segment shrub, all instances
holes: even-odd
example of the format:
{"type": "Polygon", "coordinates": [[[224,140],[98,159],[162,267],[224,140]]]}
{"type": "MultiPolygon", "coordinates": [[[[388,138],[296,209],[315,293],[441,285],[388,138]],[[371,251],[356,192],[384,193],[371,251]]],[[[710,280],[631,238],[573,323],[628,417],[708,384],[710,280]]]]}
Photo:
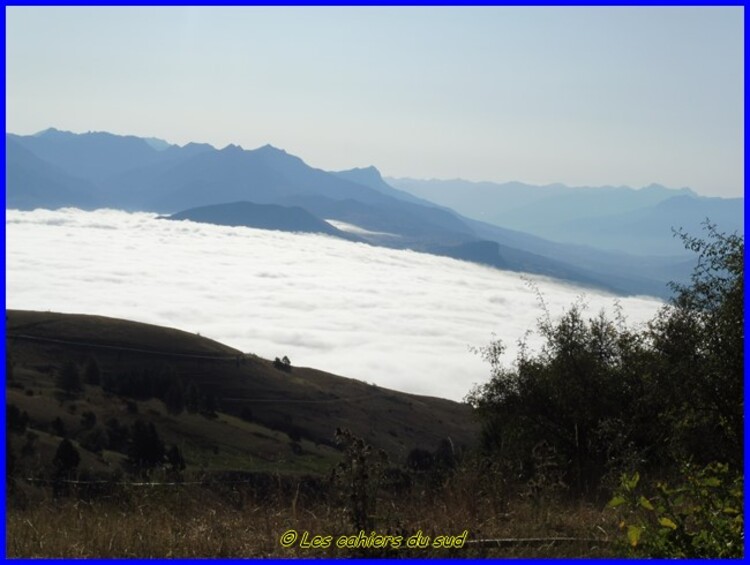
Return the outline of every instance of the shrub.
{"type": "Polygon", "coordinates": [[[624,533],[626,550],[635,557],[729,558],[742,557],[744,548],[743,495],[743,478],[741,473],[731,473],[728,465],[715,463],[701,468],[686,464],[682,470],[682,481],[676,486],[670,486],[665,483],[658,483],[651,489],[643,488],[638,473],[628,476],[623,476],[620,488],[608,505],[616,509],[621,518],[620,526],[624,533]]]}

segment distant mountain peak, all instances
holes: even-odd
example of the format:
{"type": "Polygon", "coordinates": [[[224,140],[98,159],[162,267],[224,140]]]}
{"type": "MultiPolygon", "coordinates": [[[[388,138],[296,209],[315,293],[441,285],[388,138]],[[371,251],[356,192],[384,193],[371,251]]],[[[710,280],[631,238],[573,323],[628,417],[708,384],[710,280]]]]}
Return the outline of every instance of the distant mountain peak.
{"type": "Polygon", "coordinates": [[[354,168],[342,171],[334,172],[334,174],[365,184],[369,186],[373,183],[383,183],[384,181],[380,172],[375,166],[370,165],[370,166],[359,168],[354,168]]]}
{"type": "Polygon", "coordinates": [[[66,135],[76,135],[72,132],[58,129],[53,127],[50,127],[46,129],[38,132],[32,135],[32,137],[48,137],[66,135]]]}
{"type": "Polygon", "coordinates": [[[371,165],[366,167],[350,169],[352,170],[350,171],[362,173],[361,174],[370,176],[377,179],[382,180],[382,176],[379,170],[375,166],[371,165]]]}
{"type": "Polygon", "coordinates": [[[268,153],[288,155],[288,154],[284,149],[278,148],[270,144],[265,144],[254,151],[261,153],[268,153]]]}
{"type": "Polygon", "coordinates": [[[688,187],[676,188],[670,188],[660,184],[656,183],[652,183],[647,186],[641,188],[640,190],[646,191],[661,192],[665,192],[683,196],[698,197],[698,194],[688,187]]]}
{"type": "Polygon", "coordinates": [[[235,153],[244,151],[244,150],[241,146],[233,144],[230,143],[222,149],[219,151],[230,153],[235,153]]]}

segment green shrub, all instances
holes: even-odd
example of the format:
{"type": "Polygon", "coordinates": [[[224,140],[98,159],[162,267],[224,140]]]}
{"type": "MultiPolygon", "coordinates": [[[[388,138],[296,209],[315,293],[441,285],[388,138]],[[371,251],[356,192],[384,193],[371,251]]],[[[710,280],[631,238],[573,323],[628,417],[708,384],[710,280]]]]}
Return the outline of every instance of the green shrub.
{"type": "Polygon", "coordinates": [[[682,472],[682,479],[676,487],[663,483],[658,483],[652,488],[642,486],[638,472],[630,476],[624,475],[619,489],[608,504],[620,514],[620,527],[624,533],[625,540],[623,544],[631,555],[640,557],[731,558],[743,556],[744,525],[743,520],[743,478],[741,474],[730,472],[729,465],[715,463],[701,468],[685,465],[682,472]]]}

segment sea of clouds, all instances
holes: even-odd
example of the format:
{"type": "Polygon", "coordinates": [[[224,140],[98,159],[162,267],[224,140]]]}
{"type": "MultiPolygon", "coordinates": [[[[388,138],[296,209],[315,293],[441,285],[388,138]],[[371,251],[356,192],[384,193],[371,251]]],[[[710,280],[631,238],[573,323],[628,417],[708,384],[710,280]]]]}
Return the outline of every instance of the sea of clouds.
{"type": "MultiPolygon", "coordinates": [[[[591,315],[614,309],[616,298],[601,292],[584,290],[549,279],[503,271],[429,254],[380,248],[321,235],[298,234],[163,220],[153,214],[103,210],[88,212],[75,209],[6,211],[6,304],[8,308],[105,315],[178,328],[206,336],[236,348],[268,358],[287,355],[294,365],[312,367],[408,392],[461,400],[474,384],[488,380],[488,365],[470,349],[499,338],[508,346],[507,361],[512,363],[518,341],[543,313],[533,286],[541,292],[552,315],[559,315],[583,294],[591,315]]],[[[663,303],[648,297],[617,298],[630,323],[637,324],[649,320],[663,303]]]]}

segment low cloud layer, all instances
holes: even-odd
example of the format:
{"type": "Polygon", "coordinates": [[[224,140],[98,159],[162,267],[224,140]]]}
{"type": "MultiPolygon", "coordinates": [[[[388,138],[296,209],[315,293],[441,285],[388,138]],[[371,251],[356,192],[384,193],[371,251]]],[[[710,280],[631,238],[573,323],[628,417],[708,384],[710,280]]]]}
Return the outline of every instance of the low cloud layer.
{"type": "MultiPolygon", "coordinates": [[[[312,367],[404,391],[461,400],[473,385],[488,379],[488,366],[469,348],[485,345],[496,336],[508,346],[508,362],[512,362],[517,342],[542,313],[528,279],[541,291],[552,315],[559,315],[584,293],[590,314],[613,309],[616,297],[566,285],[547,279],[504,272],[452,259],[343,241],[331,237],[158,220],[151,214],[102,210],[94,212],[69,210],[6,211],[7,308],[99,314],[174,327],[206,336],[241,350],[270,358],[287,355],[295,365],[312,367]]],[[[619,298],[624,312],[632,324],[649,319],[662,304],[651,298],[619,298]]]]}

